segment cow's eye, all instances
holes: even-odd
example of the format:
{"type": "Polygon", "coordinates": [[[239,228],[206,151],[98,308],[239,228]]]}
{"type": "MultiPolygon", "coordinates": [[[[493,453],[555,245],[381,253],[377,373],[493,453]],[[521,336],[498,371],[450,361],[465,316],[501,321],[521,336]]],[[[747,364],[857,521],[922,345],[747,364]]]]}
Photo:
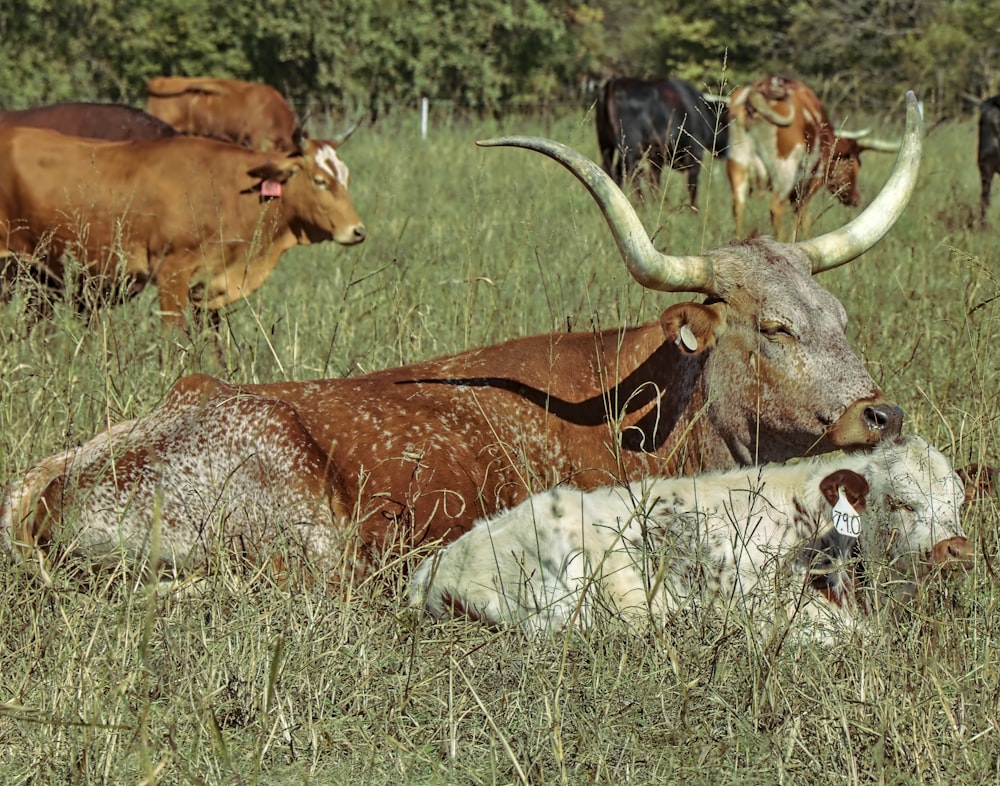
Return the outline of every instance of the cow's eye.
{"type": "Polygon", "coordinates": [[[891,511],[899,511],[914,512],[915,508],[911,505],[895,497],[887,497],[886,501],[888,506],[891,511]]]}
{"type": "Polygon", "coordinates": [[[775,341],[790,340],[794,339],[792,332],[786,324],[775,321],[763,321],[760,326],[760,331],[768,340],[775,341]]]}
{"type": "Polygon", "coordinates": [[[314,177],[314,184],[319,188],[328,188],[329,185],[326,179],[318,176],[319,177],[314,177]]]}

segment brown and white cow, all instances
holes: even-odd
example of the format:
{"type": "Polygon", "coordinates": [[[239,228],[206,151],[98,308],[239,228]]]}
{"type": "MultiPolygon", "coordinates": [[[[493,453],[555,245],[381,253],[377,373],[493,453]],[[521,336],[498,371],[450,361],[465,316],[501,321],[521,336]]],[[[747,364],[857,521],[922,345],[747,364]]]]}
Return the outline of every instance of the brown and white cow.
{"type": "Polygon", "coordinates": [[[120,271],[130,278],[155,282],[165,320],[182,323],[186,303],[214,311],[257,290],[270,274],[283,253],[296,245],[332,240],[348,246],[365,240],[365,230],[349,195],[349,173],[332,143],[307,141],[301,153],[289,155],[265,154],[223,142],[184,136],[137,142],[106,142],[69,137],[46,130],[14,127],[0,130],[0,255],[27,254],[46,265],[49,277],[60,281],[64,255],[70,251],[85,264],[88,275],[114,278],[120,271]]]}
{"type": "Polygon", "coordinates": [[[737,237],[743,237],[746,200],[753,184],[766,184],[771,195],[770,210],[773,231],[778,238],[794,237],[798,229],[808,230],[808,202],[824,186],[845,205],[857,206],[861,203],[857,185],[861,152],[865,150],[895,151],[899,144],[876,140],[864,140],[857,135],[837,134],[822,104],[814,92],[799,80],[771,75],[738,89],[730,97],[730,134],[727,170],[732,192],[737,237]],[[796,225],[790,235],[784,224],[785,207],[790,201],[795,213],[796,225]]]}
{"type": "Polygon", "coordinates": [[[598,332],[539,335],[352,378],[236,386],[205,376],[184,377],[149,415],[107,429],[84,446],[42,461],[11,488],[3,505],[4,529],[25,549],[58,547],[85,553],[94,542],[141,551],[152,521],[162,522],[163,541],[174,565],[194,564],[213,543],[244,549],[251,532],[317,558],[332,577],[367,568],[381,551],[403,552],[426,540],[456,538],[478,519],[519,503],[531,493],[565,481],[586,489],[648,476],[689,474],[873,444],[900,433],[903,412],[886,398],[847,343],[845,309],[812,275],[853,259],[879,240],[901,214],[914,186],[921,148],[920,117],[910,93],[904,146],[884,191],[868,209],[840,230],[793,246],[760,237],[698,256],[670,256],[656,251],[629,201],[599,166],[565,146],[532,137],[512,137],[483,144],[523,146],[544,153],[571,169],[599,203],[632,276],[649,289],[708,294],[706,301],[673,304],[653,323],[598,332]]]}
{"type": "Polygon", "coordinates": [[[410,582],[410,602],[437,617],[460,614],[493,625],[520,625],[530,632],[555,632],[568,626],[587,628],[600,610],[638,626],[651,620],[663,623],[687,606],[718,602],[734,605],[769,625],[776,593],[780,608],[818,623],[836,620],[847,623],[879,601],[867,595],[881,565],[892,574],[891,581],[879,581],[898,595],[903,584],[912,586],[932,564],[969,563],[974,552],[962,529],[960,511],[965,489],[946,457],[918,436],[860,451],[782,464],[678,478],[648,478],[626,485],[584,491],[564,486],[532,496],[512,509],[481,521],[445,549],[425,559],[410,582]]]}
{"type": "Polygon", "coordinates": [[[134,107],[120,104],[80,102],[66,102],[20,110],[0,111],[0,127],[17,126],[48,129],[69,135],[111,141],[130,141],[173,137],[179,135],[179,131],[160,119],[134,107]]]}
{"type": "Polygon", "coordinates": [[[216,78],[163,76],[151,79],[147,85],[147,112],[163,120],[184,133],[225,139],[261,152],[292,153],[298,151],[302,135],[299,121],[283,96],[271,86],[261,83],[216,78]]]}

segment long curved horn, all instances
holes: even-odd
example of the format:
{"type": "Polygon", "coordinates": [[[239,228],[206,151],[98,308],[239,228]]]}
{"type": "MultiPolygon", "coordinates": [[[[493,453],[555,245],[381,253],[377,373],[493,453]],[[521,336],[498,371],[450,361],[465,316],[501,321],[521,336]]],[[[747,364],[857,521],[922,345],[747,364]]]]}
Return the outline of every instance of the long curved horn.
{"type": "Polygon", "coordinates": [[[900,148],[902,142],[899,141],[876,139],[865,139],[857,142],[858,146],[861,150],[870,150],[878,152],[897,152],[900,148]]]}
{"type": "Polygon", "coordinates": [[[752,88],[747,99],[752,108],[768,120],[778,126],[789,126],[795,118],[795,108],[793,103],[788,101],[788,111],[786,115],[778,114],[766,99],[760,93],[752,88]]]}
{"type": "Polygon", "coordinates": [[[871,128],[867,129],[852,130],[836,129],[834,132],[835,137],[842,139],[852,139],[856,140],[866,136],[871,133],[871,128]]]}
{"type": "Polygon", "coordinates": [[[524,136],[509,136],[500,138],[476,141],[477,145],[484,147],[499,146],[520,147],[542,153],[560,163],[577,177],[587,188],[604,214],[626,266],[632,276],[644,287],[666,292],[696,292],[706,294],[718,294],[714,265],[711,259],[705,256],[670,256],[657,251],[628,199],[601,167],[568,146],[544,138],[524,136]]]}
{"type": "Polygon", "coordinates": [[[841,228],[813,239],[797,242],[796,246],[807,254],[812,261],[812,273],[817,273],[837,267],[853,260],[877,243],[888,231],[903,212],[912,194],[916,184],[922,147],[923,122],[921,109],[913,92],[908,90],[905,97],[906,109],[906,123],[901,144],[894,167],[880,193],[864,211],[841,228]]]}
{"type": "Polygon", "coordinates": [[[868,138],[872,130],[871,129],[849,130],[840,129],[835,131],[835,137],[839,139],[852,140],[856,140],[859,150],[871,150],[879,152],[897,152],[901,146],[901,141],[886,140],[875,138],[868,138]]]}

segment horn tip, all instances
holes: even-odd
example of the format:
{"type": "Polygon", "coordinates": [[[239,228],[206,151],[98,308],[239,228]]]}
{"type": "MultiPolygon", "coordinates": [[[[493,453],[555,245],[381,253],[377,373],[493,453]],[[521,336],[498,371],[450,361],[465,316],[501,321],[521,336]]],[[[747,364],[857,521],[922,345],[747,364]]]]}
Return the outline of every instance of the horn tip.
{"type": "Polygon", "coordinates": [[[476,140],[475,144],[480,147],[510,146],[515,145],[525,137],[519,136],[505,136],[501,137],[497,137],[481,140],[476,140]]]}
{"type": "Polygon", "coordinates": [[[922,121],[924,118],[924,109],[923,102],[918,100],[913,90],[907,90],[905,94],[905,102],[908,109],[911,106],[915,106],[922,121]]]}

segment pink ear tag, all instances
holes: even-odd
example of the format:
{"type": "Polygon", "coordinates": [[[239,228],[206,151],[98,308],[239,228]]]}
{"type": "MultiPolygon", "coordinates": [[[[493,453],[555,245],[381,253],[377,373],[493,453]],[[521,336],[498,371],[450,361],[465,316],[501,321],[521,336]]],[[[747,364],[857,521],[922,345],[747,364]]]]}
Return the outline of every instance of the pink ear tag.
{"type": "Polygon", "coordinates": [[[261,184],[260,194],[264,197],[270,197],[277,198],[281,196],[282,192],[282,185],[279,181],[273,180],[264,180],[261,184]]]}

